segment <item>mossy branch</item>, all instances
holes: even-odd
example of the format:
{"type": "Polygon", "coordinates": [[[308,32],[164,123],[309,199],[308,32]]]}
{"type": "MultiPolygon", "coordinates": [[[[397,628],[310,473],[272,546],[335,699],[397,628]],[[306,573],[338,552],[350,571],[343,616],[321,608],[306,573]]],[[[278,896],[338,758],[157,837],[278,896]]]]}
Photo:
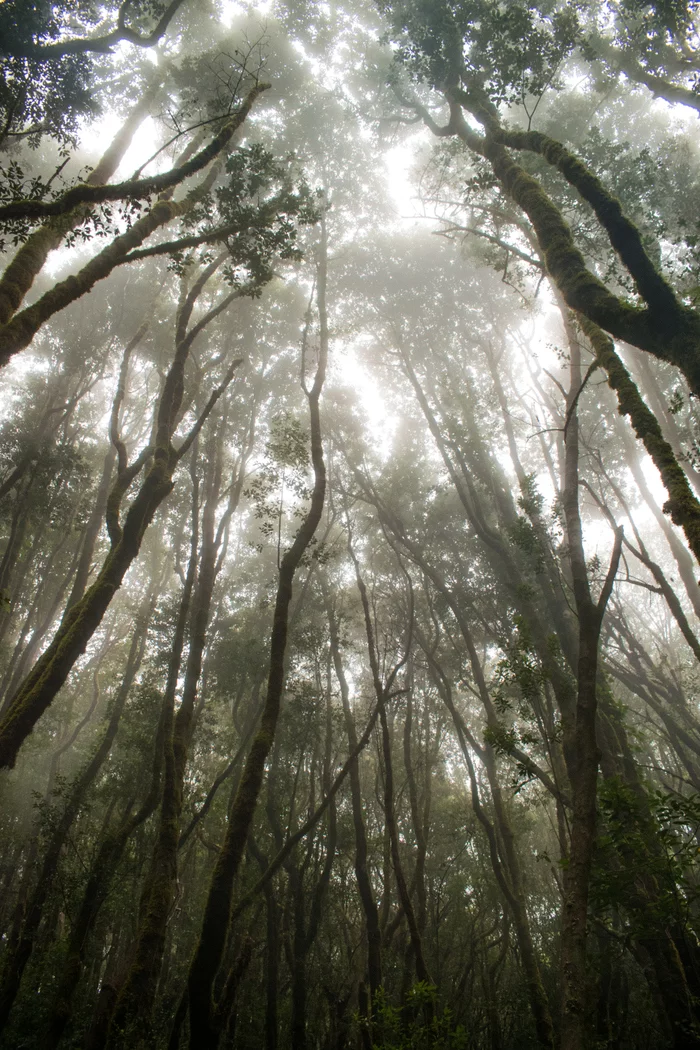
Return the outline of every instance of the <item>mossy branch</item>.
{"type": "Polygon", "coordinates": [[[560,142],[538,131],[513,131],[501,130],[492,134],[493,138],[510,148],[537,153],[560,172],[569,183],[591,207],[624,265],[632,277],[641,296],[653,310],[679,311],[683,309],[670,286],[656,268],[646,252],[638,228],[624,213],[620,201],[609,192],[595,174],[577,157],[560,142]]]}
{"type": "Polygon", "coordinates": [[[492,110],[471,94],[449,87],[444,94],[450,106],[450,121],[444,128],[437,128],[423,107],[408,101],[404,102],[419,113],[436,134],[457,136],[473,151],[486,159],[507,195],[525,212],[535,231],[549,273],[569,306],[612,335],[677,366],[684,374],[693,393],[700,396],[700,316],[677,301],[661,276],[653,268],[645,253],[641,256],[636,248],[635,235],[643,253],[638,231],[623,215],[619,203],[605,191],[600,182],[574,157],[548,147],[543,139],[528,138],[528,133],[505,132],[492,110]],[[504,142],[513,143],[513,148],[525,148],[526,141],[548,151],[595,201],[600,212],[632,267],[631,274],[644,290],[650,305],[645,308],[635,307],[616,296],[587,266],[583,255],[576,245],[570,228],[561,211],[536,179],[514,160],[504,142]],[[479,134],[465,121],[463,106],[484,125],[485,134],[479,134]]]}
{"type": "Polygon", "coordinates": [[[636,385],[616,351],[612,340],[596,325],[587,318],[579,314],[579,322],[583,331],[589,339],[599,365],[605,370],[609,385],[617,395],[619,412],[629,418],[636,435],[643,443],[645,448],[658,470],[668,494],[668,499],[663,508],[675,524],[682,528],[691,550],[700,565],[700,503],[695,496],[670,444],[664,438],[659,422],[643,400],[636,385]]]}
{"type": "MultiPolygon", "coordinates": [[[[71,213],[60,218],[50,220],[31,233],[7,266],[0,280],[0,324],[6,324],[17,310],[46,261],[50,252],[59,246],[65,236],[89,215],[89,206],[83,206],[74,209],[71,213]]],[[[143,93],[86,181],[87,186],[102,185],[111,179],[130,144],[136,129],[149,113],[163,78],[158,74],[143,93]]]]}
{"type": "Polygon", "coordinates": [[[633,307],[616,296],[587,268],[583,255],[575,245],[571,231],[561,212],[535,178],[514,161],[504,146],[496,142],[487,142],[483,152],[508,195],[525,211],[534,228],[545,258],[547,269],[569,306],[617,338],[622,339],[680,368],[694,393],[700,396],[700,317],[693,311],[680,307],[669,310],[633,307]]]}
{"type": "Polygon", "coordinates": [[[16,353],[27,347],[44,323],[51,317],[90,291],[97,282],[105,278],[121,263],[131,250],[139,245],[158,228],[185,212],[191,205],[190,201],[175,202],[160,199],[147,214],[140,219],[128,230],[116,238],[77,273],[59,282],[35,303],[14,316],[11,321],[0,327],[0,367],[6,365],[16,353]]]}

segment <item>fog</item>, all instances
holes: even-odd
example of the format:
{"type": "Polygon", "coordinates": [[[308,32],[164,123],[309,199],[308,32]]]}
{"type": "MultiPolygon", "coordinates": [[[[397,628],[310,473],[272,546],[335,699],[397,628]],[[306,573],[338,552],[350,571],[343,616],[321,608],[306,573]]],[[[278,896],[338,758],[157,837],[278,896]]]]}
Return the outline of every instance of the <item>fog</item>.
{"type": "Polygon", "coordinates": [[[0,20],[0,1048],[255,1050],[683,1050],[700,1045],[700,727],[698,720],[700,505],[700,211],[698,6],[695,2],[456,0],[241,3],[210,0],[59,1],[52,6],[3,0],[0,20]]]}

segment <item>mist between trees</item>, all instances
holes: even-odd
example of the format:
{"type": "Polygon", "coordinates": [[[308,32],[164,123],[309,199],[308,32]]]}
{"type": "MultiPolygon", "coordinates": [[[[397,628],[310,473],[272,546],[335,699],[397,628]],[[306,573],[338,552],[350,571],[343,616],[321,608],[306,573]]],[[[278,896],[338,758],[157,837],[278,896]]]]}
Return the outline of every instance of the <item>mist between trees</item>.
{"type": "Polygon", "coordinates": [[[3,1],[0,8],[0,642],[0,1040],[1,1050],[434,1050],[686,1050],[700,1046],[700,416],[700,5],[689,0],[414,0],[238,4],[235,0],[3,1]]]}

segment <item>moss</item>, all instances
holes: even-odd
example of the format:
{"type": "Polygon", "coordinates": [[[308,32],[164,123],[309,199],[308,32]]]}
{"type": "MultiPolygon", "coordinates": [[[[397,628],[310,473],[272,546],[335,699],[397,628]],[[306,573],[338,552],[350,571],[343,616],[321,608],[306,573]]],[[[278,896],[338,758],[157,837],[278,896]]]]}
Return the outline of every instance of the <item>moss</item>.
{"type": "Polygon", "coordinates": [[[700,315],[682,305],[646,254],[638,229],[624,214],[620,203],[585,165],[560,143],[537,132],[509,131],[501,127],[496,110],[464,91],[451,87],[444,92],[452,110],[450,122],[445,129],[436,129],[429,116],[422,114],[426,124],[439,134],[457,135],[469,149],[484,157],[508,195],[527,215],[536,233],[549,273],[570,307],[610,333],[676,366],[683,372],[694,394],[700,397],[700,315]],[[560,171],[592,206],[612,245],[629,271],[648,307],[639,309],[618,298],[588,269],[561,211],[534,177],[513,160],[506,147],[537,152],[560,171]],[[462,105],[487,129],[483,137],[470,128],[460,111],[462,105]]]}
{"type": "Polygon", "coordinates": [[[34,336],[49,318],[91,290],[98,281],[107,277],[124,259],[131,249],[139,245],[158,228],[185,211],[192,205],[188,202],[158,201],[148,213],[123,234],[119,236],[81,269],[79,273],[59,282],[33,305],[25,309],[0,329],[0,366],[8,363],[13,355],[28,346],[34,336]]]}
{"type": "Polygon", "coordinates": [[[32,234],[17,252],[0,279],[0,324],[7,324],[32,286],[35,278],[43,266],[50,251],[59,245],[64,234],[74,223],[65,222],[45,227],[32,234]]]}
{"type": "Polygon", "coordinates": [[[583,330],[589,339],[599,363],[606,373],[609,385],[617,393],[619,413],[629,418],[636,435],[643,443],[659,472],[668,494],[668,499],[663,508],[675,524],[682,528],[692,552],[700,564],[700,504],[694,495],[671,446],[665,439],[658,421],[643,400],[636,385],[615,350],[612,340],[587,318],[581,317],[580,322],[583,330]]]}
{"type": "MultiPolygon", "coordinates": [[[[484,138],[481,151],[511,199],[527,214],[537,235],[549,273],[570,307],[610,333],[678,367],[684,374],[693,392],[700,397],[700,316],[680,304],[645,255],[636,227],[623,216],[618,203],[589,172],[583,182],[592,199],[596,200],[601,222],[611,234],[611,243],[625,254],[623,260],[651,304],[646,308],[638,308],[618,299],[586,266],[585,261],[560,210],[533,176],[513,160],[502,141],[518,143],[518,133],[506,133],[498,129],[495,138],[484,138]]],[[[574,179],[580,164],[574,157],[566,170],[574,179]]],[[[473,149],[475,145],[470,136],[467,144],[473,149]]]]}
{"type": "Polygon", "coordinates": [[[678,311],[682,309],[671,288],[656,269],[646,252],[638,228],[624,213],[620,201],[607,191],[596,175],[561,143],[541,133],[542,132],[504,132],[499,134],[499,140],[512,148],[527,150],[538,153],[551,165],[559,170],[566,179],[592,207],[599,221],[608,235],[610,242],[633,278],[640,294],[654,311],[678,311]]]}

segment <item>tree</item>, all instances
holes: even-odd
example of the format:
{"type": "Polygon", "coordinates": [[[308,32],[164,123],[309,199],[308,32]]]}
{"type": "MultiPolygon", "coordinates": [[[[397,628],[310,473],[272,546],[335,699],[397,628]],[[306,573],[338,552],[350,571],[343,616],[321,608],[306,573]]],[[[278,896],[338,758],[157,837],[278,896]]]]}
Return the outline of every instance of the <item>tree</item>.
{"type": "Polygon", "coordinates": [[[74,139],[80,119],[96,113],[99,108],[93,53],[108,53],[122,41],[148,49],[161,41],[183,1],[111,4],[98,10],[90,2],[37,3],[30,7],[15,0],[8,0],[0,15],[0,34],[2,38],[2,85],[0,91],[1,122],[0,145],[6,147],[19,139],[27,138],[35,146],[45,134],[65,144],[74,139]],[[104,31],[109,22],[116,22],[115,27],[104,31]]]}

